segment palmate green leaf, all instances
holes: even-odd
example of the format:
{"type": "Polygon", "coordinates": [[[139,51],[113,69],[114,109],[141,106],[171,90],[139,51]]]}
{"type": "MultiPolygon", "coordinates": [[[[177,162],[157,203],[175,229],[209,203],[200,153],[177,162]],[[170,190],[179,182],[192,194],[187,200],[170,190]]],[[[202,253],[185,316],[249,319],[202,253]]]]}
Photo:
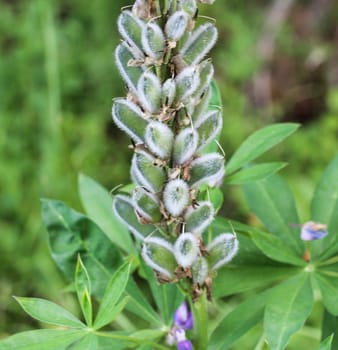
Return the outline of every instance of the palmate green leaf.
{"type": "Polygon", "coordinates": [[[243,188],[246,200],[250,208],[253,212],[263,223],[269,231],[278,237],[287,245],[299,256],[303,256],[304,248],[304,244],[300,239],[300,229],[293,226],[299,223],[299,220],[295,203],[294,198],[288,186],[280,176],[273,175],[268,178],[257,182],[243,185],[243,188]]]}
{"type": "Polygon", "coordinates": [[[85,216],[77,212],[70,208],[64,203],[60,201],[44,199],[42,202],[42,218],[48,232],[49,242],[52,256],[58,266],[69,280],[73,280],[78,253],[80,253],[84,264],[87,268],[91,281],[93,295],[100,297],[103,293],[106,286],[112,275],[121,264],[122,260],[121,256],[118,250],[95,223],[85,216]]]}
{"type": "MultiPolygon", "coordinates": [[[[143,338],[141,337],[143,333],[141,330],[139,336],[134,336],[139,334],[137,333],[132,334],[128,333],[116,332],[105,332],[95,331],[94,333],[98,339],[99,346],[98,350],[127,349],[132,349],[136,347],[139,349],[141,345],[145,345],[149,346],[149,349],[154,350],[156,349],[161,350],[168,350],[168,347],[159,344],[153,341],[153,339],[157,339],[159,332],[158,330],[154,330],[154,334],[156,335],[156,338],[152,337],[143,338]],[[125,346],[120,347],[122,342],[125,346]],[[108,346],[110,342],[110,347],[108,346]]],[[[148,332],[144,335],[149,335],[148,332]]]]}
{"type": "Polygon", "coordinates": [[[0,341],[0,350],[66,350],[68,346],[84,336],[84,332],[87,333],[86,331],[82,330],[33,330],[35,331],[30,331],[19,333],[0,341]]]}
{"type": "Polygon", "coordinates": [[[266,178],[272,175],[280,170],[285,167],[288,163],[278,162],[274,162],[270,163],[265,163],[251,166],[243,169],[229,176],[225,177],[225,182],[229,184],[235,184],[240,185],[255,181],[261,180],[266,178]]]}
{"type": "Polygon", "coordinates": [[[78,259],[75,271],[75,287],[77,294],[78,300],[83,314],[87,324],[90,328],[92,325],[92,309],[91,296],[90,298],[91,292],[91,283],[90,278],[88,272],[81,259],[80,255],[78,255],[78,259]]]}
{"type": "Polygon", "coordinates": [[[143,262],[142,265],[154,299],[158,310],[167,325],[171,323],[173,315],[178,306],[183,302],[184,297],[179,289],[176,284],[159,284],[156,279],[153,270],[147,266],[143,262]]]}
{"type": "Polygon", "coordinates": [[[130,298],[126,308],[133,313],[139,317],[157,326],[162,326],[163,322],[160,316],[156,313],[142,293],[138,287],[133,279],[130,279],[126,289],[126,293],[130,298]]]}
{"type": "Polygon", "coordinates": [[[271,234],[262,232],[255,231],[257,232],[251,232],[250,234],[254,242],[259,249],[268,257],[273,260],[298,266],[305,266],[306,262],[301,258],[295,254],[295,252],[290,249],[287,244],[286,244],[280,239],[271,234]]]}
{"type": "Polygon", "coordinates": [[[324,172],[316,188],[312,202],[311,209],[311,220],[319,222],[327,225],[329,234],[324,238],[320,240],[312,242],[312,258],[314,259],[323,260],[332,255],[338,251],[338,182],[338,155],[329,165],[324,172]]]}
{"type": "Polygon", "coordinates": [[[319,271],[314,274],[315,278],[320,288],[324,305],[329,312],[334,315],[338,317],[338,275],[332,276],[332,273],[324,271],[319,271]]]}
{"type": "Polygon", "coordinates": [[[78,180],[78,185],[80,197],[84,208],[87,214],[102,230],[112,242],[129,254],[135,254],[136,250],[133,244],[131,237],[126,228],[115,216],[112,211],[112,198],[110,194],[107,190],[94,180],[86,175],[80,174],[78,180]]]}
{"type": "Polygon", "coordinates": [[[95,334],[86,332],[88,333],[81,339],[75,343],[71,345],[66,349],[68,350],[93,350],[100,350],[98,343],[98,338],[95,334]]]}
{"type": "Polygon", "coordinates": [[[227,168],[228,174],[231,174],[240,168],[258,157],[293,133],[299,126],[299,124],[291,123],[283,123],[281,124],[274,124],[266,127],[258,131],[251,135],[244,141],[231,158],[228,163],[227,168]]]}
{"type": "Polygon", "coordinates": [[[252,296],[238,306],[228,314],[225,317],[216,328],[211,335],[208,350],[224,350],[231,349],[231,346],[240,338],[263,319],[265,305],[270,291],[267,291],[260,294],[252,296]]]}
{"type": "Polygon", "coordinates": [[[15,297],[16,301],[20,304],[24,311],[34,318],[41,322],[61,326],[73,328],[82,328],[87,327],[71,313],[62,307],[54,303],[47,300],[36,298],[19,297],[15,297]]]}
{"type": "Polygon", "coordinates": [[[323,320],[322,325],[322,339],[325,339],[329,337],[333,334],[332,348],[333,350],[338,349],[338,317],[333,315],[326,310],[324,310],[323,320]]]}
{"type": "Polygon", "coordinates": [[[317,350],[331,350],[332,348],[333,335],[332,335],[328,337],[320,344],[320,345],[317,350]]]}
{"type": "Polygon", "coordinates": [[[307,273],[303,273],[293,277],[277,287],[270,295],[266,307],[264,317],[264,329],[266,338],[270,348],[274,350],[284,350],[291,336],[296,332],[301,329],[311,312],[314,300],[313,299],[313,293],[310,280],[310,275],[307,273]]]}
{"type": "Polygon", "coordinates": [[[229,267],[227,266],[219,270],[218,270],[216,278],[214,279],[212,288],[213,292],[213,297],[218,298],[251,290],[257,288],[265,287],[272,283],[285,279],[299,272],[299,268],[287,267],[279,266],[257,265],[250,266],[246,265],[237,265],[229,267]]]}
{"type": "Polygon", "coordinates": [[[117,304],[121,296],[124,292],[127,285],[130,273],[130,263],[128,262],[121,266],[116,272],[111,279],[106,289],[99,308],[94,324],[94,329],[99,329],[110,323],[115,318],[117,314],[115,311],[120,311],[122,306],[124,307],[128,299],[125,299],[121,305],[117,304]]]}

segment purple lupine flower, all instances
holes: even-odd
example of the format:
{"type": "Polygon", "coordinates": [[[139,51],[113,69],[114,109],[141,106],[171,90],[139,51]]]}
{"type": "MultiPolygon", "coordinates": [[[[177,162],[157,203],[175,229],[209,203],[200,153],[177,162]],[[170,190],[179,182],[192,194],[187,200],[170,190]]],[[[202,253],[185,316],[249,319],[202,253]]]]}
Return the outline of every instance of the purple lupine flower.
{"type": "Polygon", "coordinates": [[[190,340],[184,340],[182,341],[177,343],[177,350],[193,350],[193,348],[192,344],[190,340]]]}
{"type": "Polygon", "coordinates": [[[179,327],[180,327],[185,330],[189,330],[193,328],[193,317],[191,311],[189,311],[186,301],[184,301],[178,308],[175,313],[174,316],[174,324],[179,327]]]}
{"type": "Polygon", "coordinates": [[[316,240],[320,239],[324,237],[328,234],[327,227],[325,224],[317,223],[318,222],[309,221],[302,225],[301,232],[301,239],[305,241],[309,241],[316,240]]]}

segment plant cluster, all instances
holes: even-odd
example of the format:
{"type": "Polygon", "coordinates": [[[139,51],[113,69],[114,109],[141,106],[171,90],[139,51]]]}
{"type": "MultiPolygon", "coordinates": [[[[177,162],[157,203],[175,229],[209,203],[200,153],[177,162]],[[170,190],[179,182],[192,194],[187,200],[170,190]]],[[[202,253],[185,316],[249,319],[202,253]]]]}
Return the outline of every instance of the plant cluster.
{"type": "Polygon", "coordinates": [[[292,193],[283,179],[275,174],[286,163],[276,162],[255,164],[256,159],[295,131],[299,125],[288,123],[268,126],[248,137],[224,165],[224,156],[217,152],[216,140],[222,125],[221,105],[217,88],[213,79],[213,65],[206,57],[217,38],[217,30],[212,22],[199,19],[196,0],[137,0],[130,10],[124,8],[118,20],[118,29],[124,40],[115,51],[116,64],[127,86],[128,97],[115,99],[112,111],[114,121],[132,140],[131,185],[123,187],[112,199],[110,193],[93,180],[83,175],[79,177],[80,197],[87,215],[77,212],[58,200],[42,199],[42,217],[47,230],[52,257],[71,284],[70,288],[75,291],[82,317],[77,317],[59,305],[43,299],[15,297],[17,301],[28,314],[37,320],[58,327],[19,333],[0,341],[0,350],[77,350],[136,349],[220,350],[245,348],[283,350],[294,345],[292,335],[300,335],[304,325],[310,326],[313,307],[319,305],[324,320],[312,330],[322,329],[313,341],[313,332],[307,332],[309,349],[330,350],[337,348],[338,238],[338,158],[334,159],[324,172],[315,190],[306,224],[299,216],[292,193]],[[241,185],[249,207],[265,228],[257,228],[216,216],[223,202],[222,192],[217,187],[223,180],[227,184],[241,185]],[[225,296],[240,295],[234,306],[229,306],[225,296]],[[258,330],[248,341],[242,336],[258,330]]]}
{"type": "Polygon", "coordinates": [[[204,285],[210,290],[211,281],[214,271],[230,261],[238,250],[238,241],[234,233],[223,233],[206,245],[203,235],[214,218],[215,210],[210,200],[199,200],[202,186],[215,186],[221,183],[225,173],[224,157],[216,152],[208,152],[207,147],[214,141],[222,126],[222,114],[219,108],[208,108],[211,97],[211,83],[214,72],[211,60],[205,57],[216,42],[217,31],[213,23],[208,22],[195,27],[197,5],[195,0],[180,1],[136,1],[131,10],[124,10],[118,20],[118,29],[124,41],[116,48],[115,55],[117,65],[128,89],[128,97],[115,99],[112,111],[114,122],[132,138],[134,154],[131,164],[131,177],[136,187],[130,196],[122,195],[115,196],[113,206],[116,215],[142,244],[142,258],[155,271],[160,282],[176,282],[187,278],[192,285],[192,292],[195,300],[201,293],[204,285]]]}

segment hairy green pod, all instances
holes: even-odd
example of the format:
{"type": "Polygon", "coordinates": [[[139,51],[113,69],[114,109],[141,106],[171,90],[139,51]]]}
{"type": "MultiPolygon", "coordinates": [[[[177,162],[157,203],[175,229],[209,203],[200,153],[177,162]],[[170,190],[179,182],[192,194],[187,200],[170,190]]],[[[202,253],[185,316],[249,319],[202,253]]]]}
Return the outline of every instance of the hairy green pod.
{"type": "Polygon", "coordinates": [[[184,181],[180,179],[176,179],[168,182],[165,187],[163,193],[163,200],[165,208],[169,214],[176,217],[180,216],[188,205],[189,201],[189,188],[188,184],[184,181]]]}
{"type": "Polygon", "coordinates": [[[222,116],[221,111],[217,110],[213,110],[204,114],[204,116],[197,121],[194,126],[197,130],[198,134],[198,147],[197,151],[200,151],[204,147],[210,143],[211,141],[215,140],[216,136],[221,132],[223,120],[222,116]]]}
{"type": "Polygon", "coordinates": [[[180,2],[179,2],[181,10],[188,14],[190,17],[194,17],[197,11],[197,7],[196,0],[180,0],[180,2]]]}
{"type": "Polygon", "coordinates": [[[176,96],[176,84],[174,79],[167,79],[164,83],[162,87],[162,105],[164,106],[168,106],[168,107],[172,106],[176,96]]]}
{"type": "Polygon", "coordinates": [[[116,125],[122,130],[132,139],[137,143],[143,143],[145,138],[145,130],[149,122],[144,118],[144,115],[140,108],[132,102],[123,98],[114,99],[114,103],[112,109],[112,113],[113,119],[116,125]]]}
{"type": "Polygon", "coordinates": [[[200,26],[194,31],[181,49],[179,53],[183,57],[185,62],[190,65],[195,65],[199,63],[205,56],[209,52],[216,42],[218,34],[215,26],[211,23],[207,23],[200,26]]]}
{"type": "Polygon", "coordinates": [[[133,66],[129,64],[135,59],[132,53],[128,47],[125,42],[118,45],[115,51],[115,62],[121,76],[127,85],[128,88],[137,96],[137,83],[143,72],[142,68],[138,66],[133,66]]]}
{"type": "Polygon", "coordinates": [[[168,18],[168,20],[165,26],[165,31],[167,38],[171,41],[175,41],[175,42],[181,39],[187,29],[189,22],[189,18],[186,12],[182,11],[178,11],[174,13],[168,18]]]}
{"type": "Polygon", "coordinates": [[[176,137],[174,144],[173,155],[174,165],[181,165],[185,163],[190,160],[196,151],[198,144],[198,134],[194,129],[190,128],[183,129],[176,137]]]}
{"type": "Polygon", "coordinates": [[[207,247],[208,253],[209,251],[208,261],[212,270],[216,270],[231,261],[237,253],[239,247],[239,243],[237,238],[235,234],[231,233],[223,233],[215,238],[207,247]]]}
{"type": "Polygon", "coordinates": [[[141,76],[139,80],[137,85],[138,97],[142,106],[150,113],[154,114],[159,112],[161,105],[161,83],[158,77],[154,74],[150,72],[144,72],[141,76]]]}
{"type": "Polygon", "coordinates": [[[145,132],[145,142],[150,151],[161,159],[167,159],[170,155],[173,147],[174,137],[172,130],[165,124],[157,121],[151,121],[147,126],[145,132]]]}
{"type": "Polygon", "coordinates": [[[132,176],[136,176],[138,183],[142,186],[155,193],[160,192],[164,184],[166,177],[164,170],[160,166],[156,165],[156,159],[148,153],[142,150],[138,150],[134,155],[132,159],[132,176]]]}
{"type": "Polygon", "coordinates": [[[129,231],[133,234],[135,238],[139,240],[143,240],[147,236],[157,230],[153,225],[147,224],[141,224],[137,216],[136,217],[134,206],[130,197],[125,195],[115,195],[113,201],[113,211],[118,219],[127,227],[129,231]]]}
{"type": "Polygon", "coordinates": [[[214,217],[215,213],[213,206],[210,202],[205,201],[203,202],[199,202],[197,206],[193,208],[193,206],[189,207],[185,214],[184,218],[186,223],[186,230],[196,235],[200,236],[203,232],[211,223],[214,217]]]}
{"type": "Polygon", "coordinates": [[[212,187],[218,184],[223,178],[225,173],[224,164],[224,158],[220,154],[216,153],[210,153],[195,159],[191,164],[189,185],[193,187],[201,186],[199,185],[203,184],[207,184],[212,187]]]}
{"type": "Polygon", "coordinates": [[[158,198],[152,193],[146,190],[142,187],[136,187],[132,193],[132,199],[133,205],[138,214],[147,221],[153,223],[159,222],[162,216],[160,211],[159,202],[158,198]]]}
{"type": "Polygon", "coordinates": [[[199,285],[203,285],[206,280],[208,276],[209,270],[208,262],[207,261],[204,257],[200,256],[194,262],[191,268],[192,274],[193,283],[199,285]]]}
{"type": "Polygon", "coordinates": [[[151,237],[145,239],[143,243],[142,250],[141,254],[146,264],[159,273],[167,278],[171,279],[174,277],[174,273],[177,266],[176,260],[174,254],[174,250],[172,244],[164,239],[159,237],[151,237]]]}
{"type": "Polygon", "coordinates": [[[199,75],[195,67],[193,66],[189,66],[181,71],[176,77],[175,79],[176,85],[176,93],[175,100],[177,103],[182,102],[184,102],[195,92],[199,85],[200,81],[199,75]]]}
{"type": "Polygon", "coordinates": [[[199,243],[197,238],[191,233],[187,232],[181,234],[177,239],[174,245],[174,253],[177,263],[184,268],[191,267],[197,258],[199,253],[199,243]]]}
{"type": "Polygon", "coordinates": [[[136,17],[129,11],[123,11],[118,18],[117,25],[118,23],[118,30],[122,37],[132,49],[132,52],[135,53],[135,57],[143,58],[144,56],[141,39],[142,37],[142,33],[145,23],[136,17]]]}
{"type": "Polygon", "coordinates": [[[165,38],[162,30],[157,23],[151,22],[146,25],[143,30],[142,35],[142,43],[144,52],[150,57],[156,60],[160,59],[163,56],[165,47],[165,38]]]}
{"type": "Polygon", "coordinates": [[[214,73],[214,68],[212,64],[210,59],[203,61],[199,64],[198,69],[199,74],[200,78],[200,83],[198,87],[193,96],[194,99],[200,98],[204,92],[208,89],[211,83],[214,73]]]}

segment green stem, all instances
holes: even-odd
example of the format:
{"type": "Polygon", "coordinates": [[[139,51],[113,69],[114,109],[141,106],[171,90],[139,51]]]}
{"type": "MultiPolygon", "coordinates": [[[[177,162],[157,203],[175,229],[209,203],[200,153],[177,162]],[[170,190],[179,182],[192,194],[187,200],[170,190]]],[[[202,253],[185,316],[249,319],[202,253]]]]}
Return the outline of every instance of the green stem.
{"type": "Polygon", "coordinates": [[[207,303],[206,292],[204,292],[198,299],[195,303],[191,303],[194,321],[194,331],[195,337],[194,346],[194,350],[203,350],[207,349],[208,345],[208,322],[207,303]]]}

